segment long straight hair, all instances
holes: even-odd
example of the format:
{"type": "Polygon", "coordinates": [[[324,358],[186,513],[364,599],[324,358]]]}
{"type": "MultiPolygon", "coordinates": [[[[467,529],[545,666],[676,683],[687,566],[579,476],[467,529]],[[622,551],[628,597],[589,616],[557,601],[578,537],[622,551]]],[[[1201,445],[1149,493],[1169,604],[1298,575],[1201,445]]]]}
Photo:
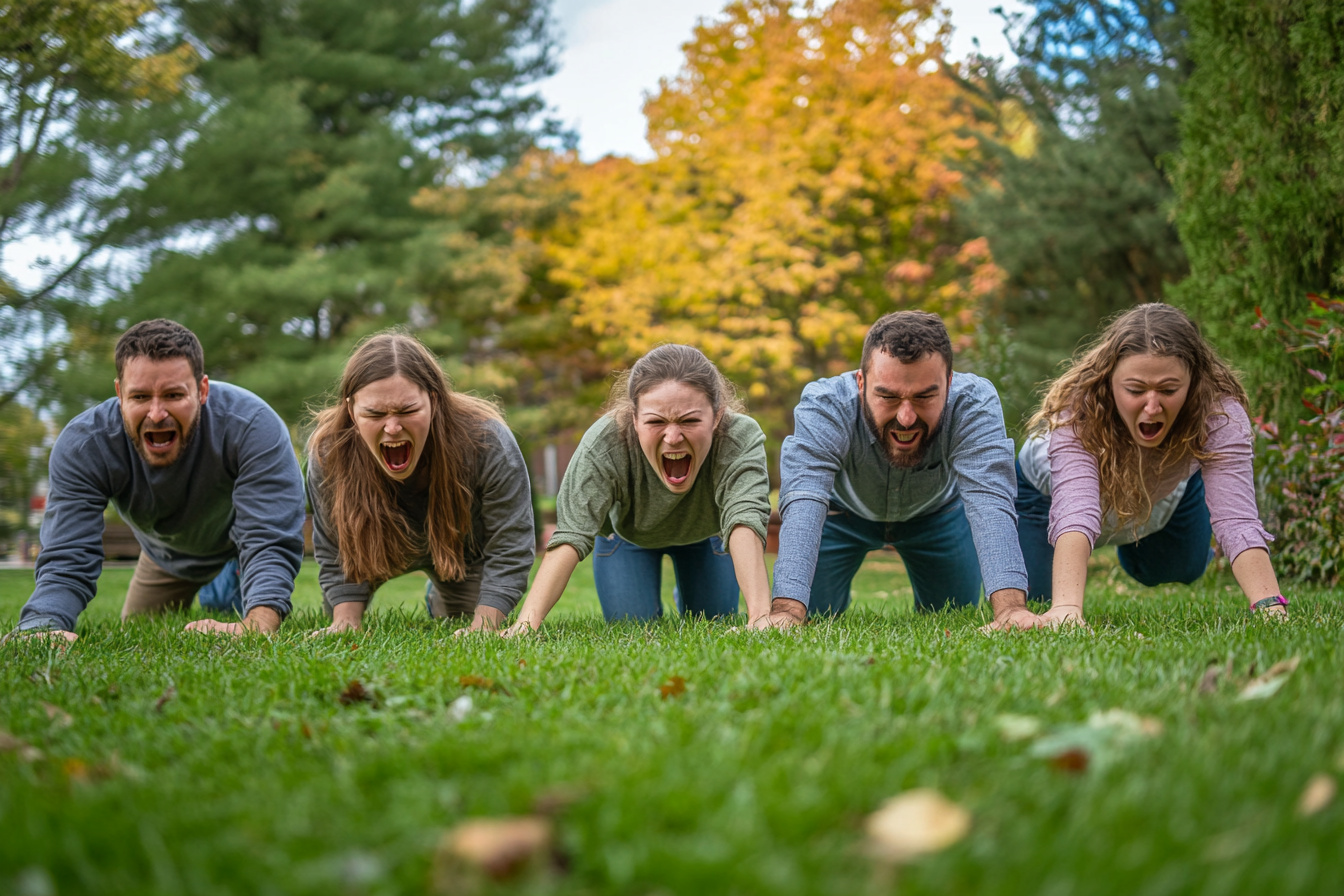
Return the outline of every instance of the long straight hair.
{"type": "Polygon", "coordinates": [[[465,573],[464,553],[470,539],[476,456],[484,444],[486,421],[503,419],[497,408],[484,400],[454,392],[432,352],[412,336],[393,332],[374,335],[357,347],[345,366],[335,403],[316,413],[316,427],[309,446],[323,470],[323,499],[335,527],[343,571],[349,582],[381,583],[403,573],[414,557],[427,549],[439,578],[458,581],[465,573]],[[430,433],[417,464],[428,466],[428,509],[424,527],[427,545],[418,538],[395,500],[399,484],[384,473],[358,432],[352,416],[353,396],[369,384],[400,375],[429,395],[431,414],[430,433]]]}
{"type": "Polygon", "coordinates": [[[1179,309],[1159,302],[1136,306],[1113,319],[1092,345],[1077,354],[1068,369],[1049,386],[1041,406],[1029,423],[1029,429],[1044,433],[1066,425],[1072,426],[1084,448],[1098,460],[1102,510],[1115,512],[1120,529],[1142,525],[1151,515],[1153,502],[1143,470],[1144,461],[1156,454],[1158,479],[1169,468],[1192,457],[1203,463],[1215,458],[1206,448],[1208,417],[1224,414],[1219,405],[1228,396],[1248,408],[1248,397],[1235,372],[1203,337],[1195,323],[1179,309]],[[1156,449],[1140,449],[1120,417],[1110,383],[1116,367],[1125,357],[1143,354],[1179,359],[1191,377],[1187,397],[1167,437],[1156,449]]]}

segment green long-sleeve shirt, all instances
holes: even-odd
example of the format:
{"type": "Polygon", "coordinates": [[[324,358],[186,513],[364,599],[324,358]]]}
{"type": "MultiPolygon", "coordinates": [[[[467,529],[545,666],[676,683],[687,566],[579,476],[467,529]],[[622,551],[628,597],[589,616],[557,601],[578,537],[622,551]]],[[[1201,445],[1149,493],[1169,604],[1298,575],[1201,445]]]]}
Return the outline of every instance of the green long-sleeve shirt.
{"type": "Polygon", "coordinates": [[[680,495],[670,491],[644,455],[636,438],[623,439],[614,420],[607,415],[587,430],[564,476],[557,499],[557,528],[546,549],[567,543],[584,559],[593,549],[595,537],[615,533],[640,547],[657,548],[696,543],[719,533],[726,540],[736,526],[745,524],[764,541],[770,512],[768,476],[763,433],[755,419],[736,413],[714,437],[710,452],[691,489],[680,495]]]}

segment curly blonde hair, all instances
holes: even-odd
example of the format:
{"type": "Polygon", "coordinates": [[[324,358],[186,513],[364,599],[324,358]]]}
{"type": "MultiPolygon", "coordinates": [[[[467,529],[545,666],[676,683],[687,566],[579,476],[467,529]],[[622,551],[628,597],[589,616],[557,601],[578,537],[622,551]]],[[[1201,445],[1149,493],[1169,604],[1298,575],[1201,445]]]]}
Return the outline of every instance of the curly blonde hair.
{"type": "Polygon", "coordinates": [[[1167,469],[1192,457],[1204,464],[1215,457],[1205,449],[1208,417],[1222,415],[1221,402],[1230,396],[1247,409],[1248,397],[1235,372],[1202,336],[1197,325],[1181,310],[1162,303],[1148,303],[1130,309],[1112,319],[1093,344],[1077,352],[1065,372],[1049,385],[1041,406],[1027,426],[1034,433],[1046,433],[1065,425],[1072,426],[1084,448],[1097,459],[1102,513],[1114,512],[1120,529],[1140,526],[1151,516],[1153,500],[1143,466],[1156,454],[1158,480],[1167,469]],[[1111,385],[1116,366],[1126,357],[1143,354],[1179,359],[1191,377],[1186,399],[1166,439],[1155,449],[1140,449],[1119,416],[1111,385]]]}

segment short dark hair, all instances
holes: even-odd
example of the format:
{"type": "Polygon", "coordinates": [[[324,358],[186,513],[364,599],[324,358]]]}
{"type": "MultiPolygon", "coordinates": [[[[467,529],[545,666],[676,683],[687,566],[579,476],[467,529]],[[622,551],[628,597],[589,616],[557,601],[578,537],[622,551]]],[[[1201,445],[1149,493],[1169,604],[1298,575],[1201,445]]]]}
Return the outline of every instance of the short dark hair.
{"type": "Polygon", "coordinates": [[[137,357],[145,357],[157,361],[180,357],[188,360],[195,380],[199,382],[204,375],[203,349],[195,334],[177,322],[166,319],[155,319],[137,323],[125,331],[116,343],[114,357],[118,380],[122,377],[126,362],[137,357]]]}
{"type": "Polygon", "coordinates": [[[953,367],[953,353],[950,337],[943,321],[938,315],[926,312],[909,310],[889,313],[880,318],[870,329],[864,341],[861,360],[861,370],[867,374],[872,353],[876,348],[905,364],[917,362],[929,354],[940,354],[950,375],[953,367]]]}

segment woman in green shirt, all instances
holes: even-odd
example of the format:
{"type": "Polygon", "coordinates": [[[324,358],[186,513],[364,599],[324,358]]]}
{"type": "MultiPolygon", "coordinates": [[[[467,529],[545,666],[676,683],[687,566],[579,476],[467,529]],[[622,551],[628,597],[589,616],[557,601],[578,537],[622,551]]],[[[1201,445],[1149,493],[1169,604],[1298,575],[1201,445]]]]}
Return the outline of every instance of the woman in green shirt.
{"type": "Polygon", "coordinates": [[[752,625],[767,625],[771,605],[763,549],[770,508],[763,432],[742,410],[728,381],[699,350],[685,345],[661,345],[642,357],[613,389],[606,414],[586,432],[571,462],[557,497],[557,527],[516,624],[502,634],[506,636],[537,629],[560,597],[576,565],[592,551],[598,596],[607,620],[649,620],[660,616],[662,555],[671,555],[677,580],[677,604],[680,612],[716,616],[736,613],[740,587],[752,625]]]}

